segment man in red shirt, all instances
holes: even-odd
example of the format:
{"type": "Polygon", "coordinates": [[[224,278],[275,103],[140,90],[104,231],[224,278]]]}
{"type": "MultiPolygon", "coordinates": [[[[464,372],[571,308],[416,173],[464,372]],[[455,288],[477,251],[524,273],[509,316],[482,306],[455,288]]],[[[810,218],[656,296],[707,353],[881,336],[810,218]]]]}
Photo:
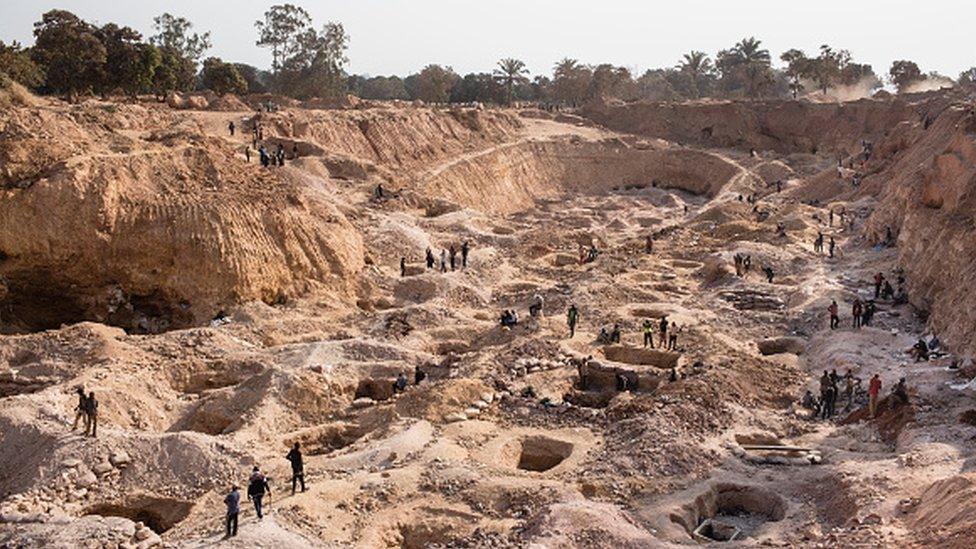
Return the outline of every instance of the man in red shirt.
{"type": "Polygon", "coordinates": [[[830,329],[834,329],[838,327],[839,321],[838,310],[838,306],[835,299],[828,308],[828,311],[830,315],[830,329]]]}
{"type": "Polygon", "coordinates": [[[869,411],[872,418],[876,416],[878,396],[881,390],[882,384],[878,374],[875,374],[870,380],[868,392],[869,396],[869,411]]]}

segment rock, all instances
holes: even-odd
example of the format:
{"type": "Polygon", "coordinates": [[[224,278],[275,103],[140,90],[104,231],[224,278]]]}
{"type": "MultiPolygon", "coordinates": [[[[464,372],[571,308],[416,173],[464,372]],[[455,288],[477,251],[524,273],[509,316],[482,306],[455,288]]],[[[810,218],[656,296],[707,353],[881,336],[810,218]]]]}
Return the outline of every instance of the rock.
{"type": "Polygon", "coordinates": [[[486,402],[482,400],[478,400],[472,403],[472,407],[476,408],[479,410],[483,410],[489,407],[490,405],[486,402]]]}
{"type": "Polygon", "coordinates": [[[95,474],[99,476],[103,476],[110,472],[114,469],[112,464],[108,461],[104,461],[96,464],[92,469],[95,474]]]}
{"type": "Polygon", "coordinates": [[[71,458],[67,459],[62,462],[62,466],[66,467],[67,468],[74,468],[78,466],[82,463],[80,460],[71,458]]]}
{"type": "Polygon", "coordinates": [[[352,403],[352,407],[359,409],[369,407],[375,404],[375,402],[372,398],[366,397],[361,397],[356,399],[352,403]]]}
{"type": "Polygon", "coordinates": [[[153,533],[149,528],[143,527],[136,530],[134,538],[138,541],[143,541],[149,538],[153,533]]]}
{"type": "Polygon", "coordinates": [[[158,535],[153,532],[149,531],[149,537],[139,542],[136,546],[137,549],[148,549],[156,546],[161,545],[162,541],[158,535]]]}
{"type": "Polygon", "coordinates": [[[494,398],[494,394],[490,392],[484,392],[480,397],[481,400],[489,404],[493,402],[494,398]]]}
{"type": "Polygon", "coordinates": [[[446,423],[453,423],[462,421],[466,421],[468,418],[466,414],[461,412],[457,412],[459,413],[454,413],[446,415],[444,419],[446,423]]]}
{"type": "Polygon", "coordinates": [[[109,460],[112,465],[116,467],[122,467],[128,464],[131,459],[129,455],[123,450],[117,450],[110,455],[109,460]]]}
{"type": "Polygon", "coordinates": [[[88,488],[97,483],[98,479],[93,471],[87,468],[79,470],[79,473],[75,479],[74,484],[79,487],[88,488]]]}
{"type": "Polygon", "coordinates": [[[465,409],[464,414],[467,418],[470,418],[477,417],[481,412],[478,408],[472,407],[465,409]]]}

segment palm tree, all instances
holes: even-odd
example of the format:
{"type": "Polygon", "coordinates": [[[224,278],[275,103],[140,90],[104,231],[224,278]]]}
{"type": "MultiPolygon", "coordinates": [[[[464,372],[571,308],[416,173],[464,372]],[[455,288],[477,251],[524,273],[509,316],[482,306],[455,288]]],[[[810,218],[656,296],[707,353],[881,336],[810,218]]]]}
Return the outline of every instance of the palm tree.
{"type": "Polygon", "coordinates": [[[733,49],[741,58],[742,62],[747,64],[754,63],[769,65],[771,58],[768,50],[761,48],[761,41],[753,37],[749,37],[742,40],[735,45],[733,49]]]}
{"type": "Polygon", "coordinates": [[[682,60],[679,64],[678,69],[685,72],[690,76],[692,81],[694,92],[697,97],[701,97],[701,79],[712,73],[714,68],[711,60],[705,52],[694,51],[684,54],[682,60]]]}
{"type": "Polygon", "coordinates": [[[751,37],[743,39],[733,47],[733,52],[742,70],[747,83],[750,96],[756,96],[761,94],[762,89],[771,83],[773,79],[770,69],[771,58],[768,50],[761,48],[761,41],[751,37]]]}
{"type": "Polygon", "coordinates": [[[498,61],[498,68],[495,69],[494,74],[495,78],[505,86],[506,92],[506,102],[510,105],[512,98],[514,85],[527,79],[523,76],[529,72],[524,63],[520,60],[510,58],[506,58],[498,61]]]}
{"type": "Polygon", "coordinates": [[[553,75],[554,79],[566,78],[569,77],[579,70],[580,65],[577,59],[565,58],[555,64],[553,71],[553,75]]]}

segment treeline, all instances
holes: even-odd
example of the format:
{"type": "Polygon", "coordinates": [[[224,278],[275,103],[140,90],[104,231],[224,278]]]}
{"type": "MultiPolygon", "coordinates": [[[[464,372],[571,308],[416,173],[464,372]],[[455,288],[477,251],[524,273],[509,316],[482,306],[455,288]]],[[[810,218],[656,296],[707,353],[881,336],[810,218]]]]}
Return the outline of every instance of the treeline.
{"type": "Polygon", "coordinates": [[[317,29],[306,9],[290,4],[273,5],[256,24],[257,46],[269,49],[272,55],[271,71],[204,55],[211,45],[209,32],[195,33],[189,20],[166,13],[154,18],[152,35],[146,41],[138,31],[111,23],[99,27],[63,10],[48,11],[34,26],[35,45],[28,47],[0,42],[0,72],[38,92],[76,97],[85,94],[155,94],[161,97],[170,92],[209,89],[219,94],[273,92],[298,98],[338,98],[350,93],[364,99],[388,100],[397,99],[442,103],[477,102],[507,104],[519,100],[575,106],[598,96],[623,100],[674,100],[708,98],[786,98],[817,91],[824,93],[853,87],[865,93],[883,86],[883,77],[901,92],[918,90],[927,81],[937,85],[972,84],[976,81],[976,66],[962,73],[956,81],[934,73],[925,74],[914,61],[896,60],[885,75],[877,75],[870,65],[855,62],[850,52],[824,45],[812,56],[793,48],[779,55],[782,67],[773,67],[773,57],[757,38],[746,38],[712,56],[700,51],[687,52],[674,67],[653,69],[636,76],[627,68],[609,64],[587,65],[569,57],[554,64],[550,75],[531,75],[522,61],[512,58],[501,59],[492,71],[459,75],[451,67],[432,64],[407,77],[350,75],[345,71],[349,38],[341,24],[330,22],[317,29]]]}

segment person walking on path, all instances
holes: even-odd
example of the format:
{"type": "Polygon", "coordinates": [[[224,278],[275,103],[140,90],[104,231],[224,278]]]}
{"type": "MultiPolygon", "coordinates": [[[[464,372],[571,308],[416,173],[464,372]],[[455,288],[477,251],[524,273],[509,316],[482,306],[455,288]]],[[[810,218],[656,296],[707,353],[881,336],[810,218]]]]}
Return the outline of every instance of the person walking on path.
{"type": "Polygon", "coordinates": [[[832,300],[832,304],[828,307],[828,311],[830,316],[830,329],[832,330],[837,328],[839,324],[838,306],[835,300],[832,300]]]}
{"type": "Polygon", "coordinates": [[[255,466],[250,477],[247,493],[248,500],[252,500],[259,520],[263,519],[263,498],[266,494],[270,496],[271,491],[266,477],[262,474],[257,466],[255,466]]]}
{"type": "Polygon", "coordinates": [[[238,521],[240,510],[240,496],[237,485],[233,485],[229,493],[225,497],[224,502],[226,506],[226,533],[225,538],[229,538],[237,535],[238,525],[238,521]]]}

